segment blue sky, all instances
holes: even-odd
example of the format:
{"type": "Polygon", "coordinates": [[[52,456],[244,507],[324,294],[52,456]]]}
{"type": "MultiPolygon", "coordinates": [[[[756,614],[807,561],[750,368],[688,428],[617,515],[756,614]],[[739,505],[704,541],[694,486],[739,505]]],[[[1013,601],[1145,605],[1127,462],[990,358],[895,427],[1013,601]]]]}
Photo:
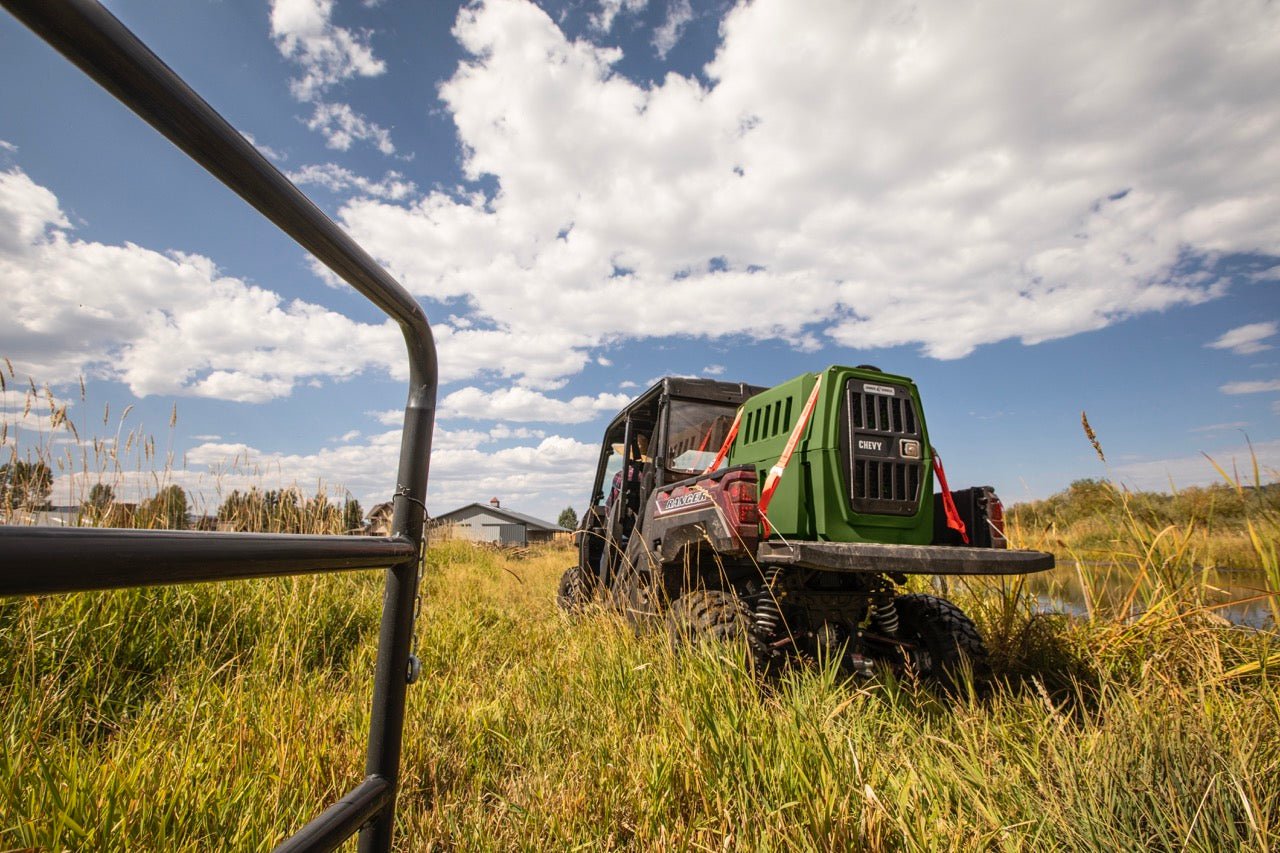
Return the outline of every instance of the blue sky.
{"type": "MultiPolygon", "coordinates": [[[[834,363],[870,363],[916,378],[952,484],[993,483],[1008,501],[1042,497],[1081,477],[1109,476],[1141,489],[1209,482],[1217,475],[1201,454],[1247,466],[1246,435],[1266,470],[1280,469],[1280,9],[1258,1],[1167,5],[1145,11],[1106,2],[854,3],[843,0],[492,2],[470,4],[305,0],[146,3],[121,0],[106,5],[420,298],[438,335],[444,384],[428,506],[434,514],[489,497],[542,518],[585,503],[602,427],[624,400],[666,372],[771,384],[834,363]],[[1085,409],[1109,457],[1104,467],[1080,433],[1085,409]]],[[[115,435],[119,413],[175,454],[175,480],[206,497],[253,483],[348,490],[368,506],[390,494],[404,393],[401,343],[378,313],[11,18],[0,15],[0,354],[68,405],[82,436],[115,435]]],[[[11,389],[4,397],[9,447],[69,440],[11,389]]],[[[83,487],[62,476],[55,503],[83,487]]],[[[112,475],[126,494],[140,477],[112,475]]]]}

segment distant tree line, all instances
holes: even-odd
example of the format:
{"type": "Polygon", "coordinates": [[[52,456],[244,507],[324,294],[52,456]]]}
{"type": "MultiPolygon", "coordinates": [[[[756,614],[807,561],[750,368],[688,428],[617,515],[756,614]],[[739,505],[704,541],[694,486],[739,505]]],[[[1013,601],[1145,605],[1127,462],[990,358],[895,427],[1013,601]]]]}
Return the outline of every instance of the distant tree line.
{"type": "Polygon", "coordinates": [[[0,507],[7,512],[18,510],[31,512],[49,509],[50,504],[49,499],[52,492],[53,478],[49,465],[42,461],[32,462],[14,459],[0,467],[0,507]]]}
{"type": "MultiPolygon", "coordinates": [[[[339,503],[332,502],[322,490],[308,499],[297,489],[265,490],[253,488],[246,491],[233,490],[223,501],[208,526],[227,531],[336,534],[364,532],[364,512],[359,501],[349,496],[339,503]]],[[[80,523],[89,526],[184,530],[191,526],[189,495],[176,483],[165,486],[155,494],[135,504],[119,501],[113,487],[106,483],[94,483],[79,507],[80,523]]],[[[17,511],[34,513],[50,510],[53,476],[47,463],[14,460],[0,467],[0,510],[5,516],[17,511]]]]}
{"type": "Polygon", "coordinates": [[[180,486],[173,484],[163,487],[154,495],[137,504],[118,502],[112,485],[97,482],[90,489],[86,498],[80,505],[80,524],[92,526],[182,530],[190,528],[188,495],[180,486]]]}
{"type": "Polygon", "coordinates": [[[348,497],[341,505],[331,502],[322,491],[305,500],[299,490],[291,489],[265,491],[253,488],[245,492],[234,490],[224,500],[217,512],[217,525],[222,530],[298,533],[358,533],[363,530],[364,520],[363,509],[356,499],[348,497]]]}
{"type": "Polygon", "coordinates": [[[1238,489],[1225,483],[1184,488],[1175,493],[1143,491],[1124,492],[1106,480],[1082,479],[1071,483],[1068,488],[1042,500],[1011,505],[1007,513],[1009,520],[1027,528],[1067,527],[1090,519],[1115,517],[1119,512],[1128,512],[1142,522],[1156,526],[1184,525],[1193,520],[1227,526],[1243,525],[1249,514],[1256,512],[1280,512],[1280,483],[1265,484],[1260,487],[1245,486],[1238,489]]]}

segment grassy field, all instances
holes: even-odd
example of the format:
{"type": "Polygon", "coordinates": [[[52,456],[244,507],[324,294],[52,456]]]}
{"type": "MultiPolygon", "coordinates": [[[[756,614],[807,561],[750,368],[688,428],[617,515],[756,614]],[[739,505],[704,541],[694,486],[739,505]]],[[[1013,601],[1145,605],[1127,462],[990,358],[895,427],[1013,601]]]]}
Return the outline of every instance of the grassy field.
{"type": "MultiPolygon", "coordinates": [[[[1124,555],[1124,548],[1135,540],[1155,545],[1163,557],[1177,552],[1178,566],[1191,562],[1198,566],[1264,570],[1276,560],[1276,542],[1265,534],[1275,529],[1280,513],[1280,482],[1264,483],[1255,461],[1252,478],[1218,468],[1219,482],[1205,486],[1196,486],[1165,493],[1126,490],[1101,479],[1077,480],[1065,489],[1045,499],[1011,506],[1008,520],[1027,539],[1062,555],[1096,562],[1124,555]]],[[[1207,459],[1206,474],[1217,464],[1207,459]]],[[[1268,472],[1274,481],[1277,472],[1268,472]]]]}
{"type": "MultiPolygon", "coordinates": [[[[570,620],[555,610],[552,591],[570,553],[551,549],[514,561],[457,541],[430,549],[417,643],[425,673],[410,695],[398,840],[399,849],[1118,849],[1273,850],[1280,847],[1280,644],[1273,633],[1225,629],[1202,617],[1189,599],[1164,599],[1153,581],[1142,586],[1157,607],[1139,620],[1036,617],[1018,591],[951,591],[979,621],[1003,683],[945,702],[913,682],[844,683],[830,671],[802,666],[761,687],[731,648],[674,656],[656,631],[636,635],[603,611],[570,620]]],[[[267,849],[360,779],[380,592],[377,573],[0,601],[0,849],[87,850],[267,849]]]]}
{"type": "MultiPolygon", "coordinates": [[[[1164,500],[1089,480],[1074,493],[1011,513],[1014,544],[1051,549],[1073,562],[1088,605],[1084,619],[1037,614],[1027,584],[950,585],[949,595],[973,616],[992,651],[993,681],[944,700],[912,681],[846,682],[827,668],[801,665],[762,685],[732,647],[674,655],[658,630],[635,633],[604,610],[569,619],[554,607],[554,589],[571,552],[546,549],[517,560],[461,542],[437,542],[428,550],[417,645],[424,676],[410,689],[397,839],[400,850],[625,849],[686,850],[1280,850],[1280,618],[1280,507],[1273,492],[1236,484],[1164,500]],[[1254,631],[1224,625],[1206,564],[1252,565],[1259,581],[1248,595],[1271,610],[1270,628],[1254,631]]],[[[380,572],[0,601],[0,851],[268,849],[360,780],[381,597],[380,572]]],[[[29,463],[84,474],[76,501],[92,500],[91,483],[124,486],[137,471],[170,492],[170,462],[134,431],[105,443],[55,444],[74,429],[52,394],[30,382],[24,411],[47,403],[49,426],[29,463]]],[[[154,496],[155,512],[129,514],[134,524],[165,515],[154,496]]],[[[328,510],[315,516],[327,531],[342,519],[328,510]]],[[[294,530],[282,517],[265,526],[294,530]]]]}

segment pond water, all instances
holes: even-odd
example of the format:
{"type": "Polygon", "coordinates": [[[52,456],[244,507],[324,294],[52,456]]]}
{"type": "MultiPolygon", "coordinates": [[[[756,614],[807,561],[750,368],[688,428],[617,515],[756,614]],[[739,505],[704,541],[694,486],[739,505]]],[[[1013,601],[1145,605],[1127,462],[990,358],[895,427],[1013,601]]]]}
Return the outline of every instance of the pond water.
{"type": "MultiPolygon", "coordinates": [[[[1087,616],[1091,605],[1098,613],[1115,614],[1124,611],[1134,583],[1138,567],[1100,563],[1081,563],[1060,560],[1056,569],[1026,576],[1022,583],[1034,600],[1036,612],[1087,616]]],[[[1256,628],[1274,628],[1272,611],[1265,597],[1269,585],[1263,571],[1249,569],[1202,569],[1178,580],[1193,590],[1198,590],[1206,607],[1212,608],[1211,612],[1234,624],[1256,628]]],[[[985,579],[978,582],[994,589],[1016,582],[1015,578],[985,579]]],[[[1146,605],[1140,593],[1128,608],[1130,615],[1137,615],[1146,605]]]]}

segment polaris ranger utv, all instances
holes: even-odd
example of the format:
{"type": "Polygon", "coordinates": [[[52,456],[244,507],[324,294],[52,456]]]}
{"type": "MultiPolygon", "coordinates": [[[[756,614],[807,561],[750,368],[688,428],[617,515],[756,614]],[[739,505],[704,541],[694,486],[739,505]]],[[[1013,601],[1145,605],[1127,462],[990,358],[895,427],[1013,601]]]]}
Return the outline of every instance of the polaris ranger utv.
{"type": "Polygon", "coordinates": [[[1001,502],[990,487],[934,491],[935,460],[916,387],[910,379],[867,367],[832,367],[768,388],[702,379],[665,377],[617,414],[605,433],[590,501],[576,534],[579,558],[561,580],[558,602],[571,611],[596,596],[617,606],[633,621],[663,615],[674,638],[745,637],[758,663],[789,655],[837,656],[848,672],[869,675],[877,663],[911,667],[923,676],[945,678],[963,659],[980,668],[987,654],[973,622],[956,605],[935,596],[900,592],[908,574],[973,575],[1024,573],[1053,568],[1051,554],[1006,549],[1001,502]]]}

